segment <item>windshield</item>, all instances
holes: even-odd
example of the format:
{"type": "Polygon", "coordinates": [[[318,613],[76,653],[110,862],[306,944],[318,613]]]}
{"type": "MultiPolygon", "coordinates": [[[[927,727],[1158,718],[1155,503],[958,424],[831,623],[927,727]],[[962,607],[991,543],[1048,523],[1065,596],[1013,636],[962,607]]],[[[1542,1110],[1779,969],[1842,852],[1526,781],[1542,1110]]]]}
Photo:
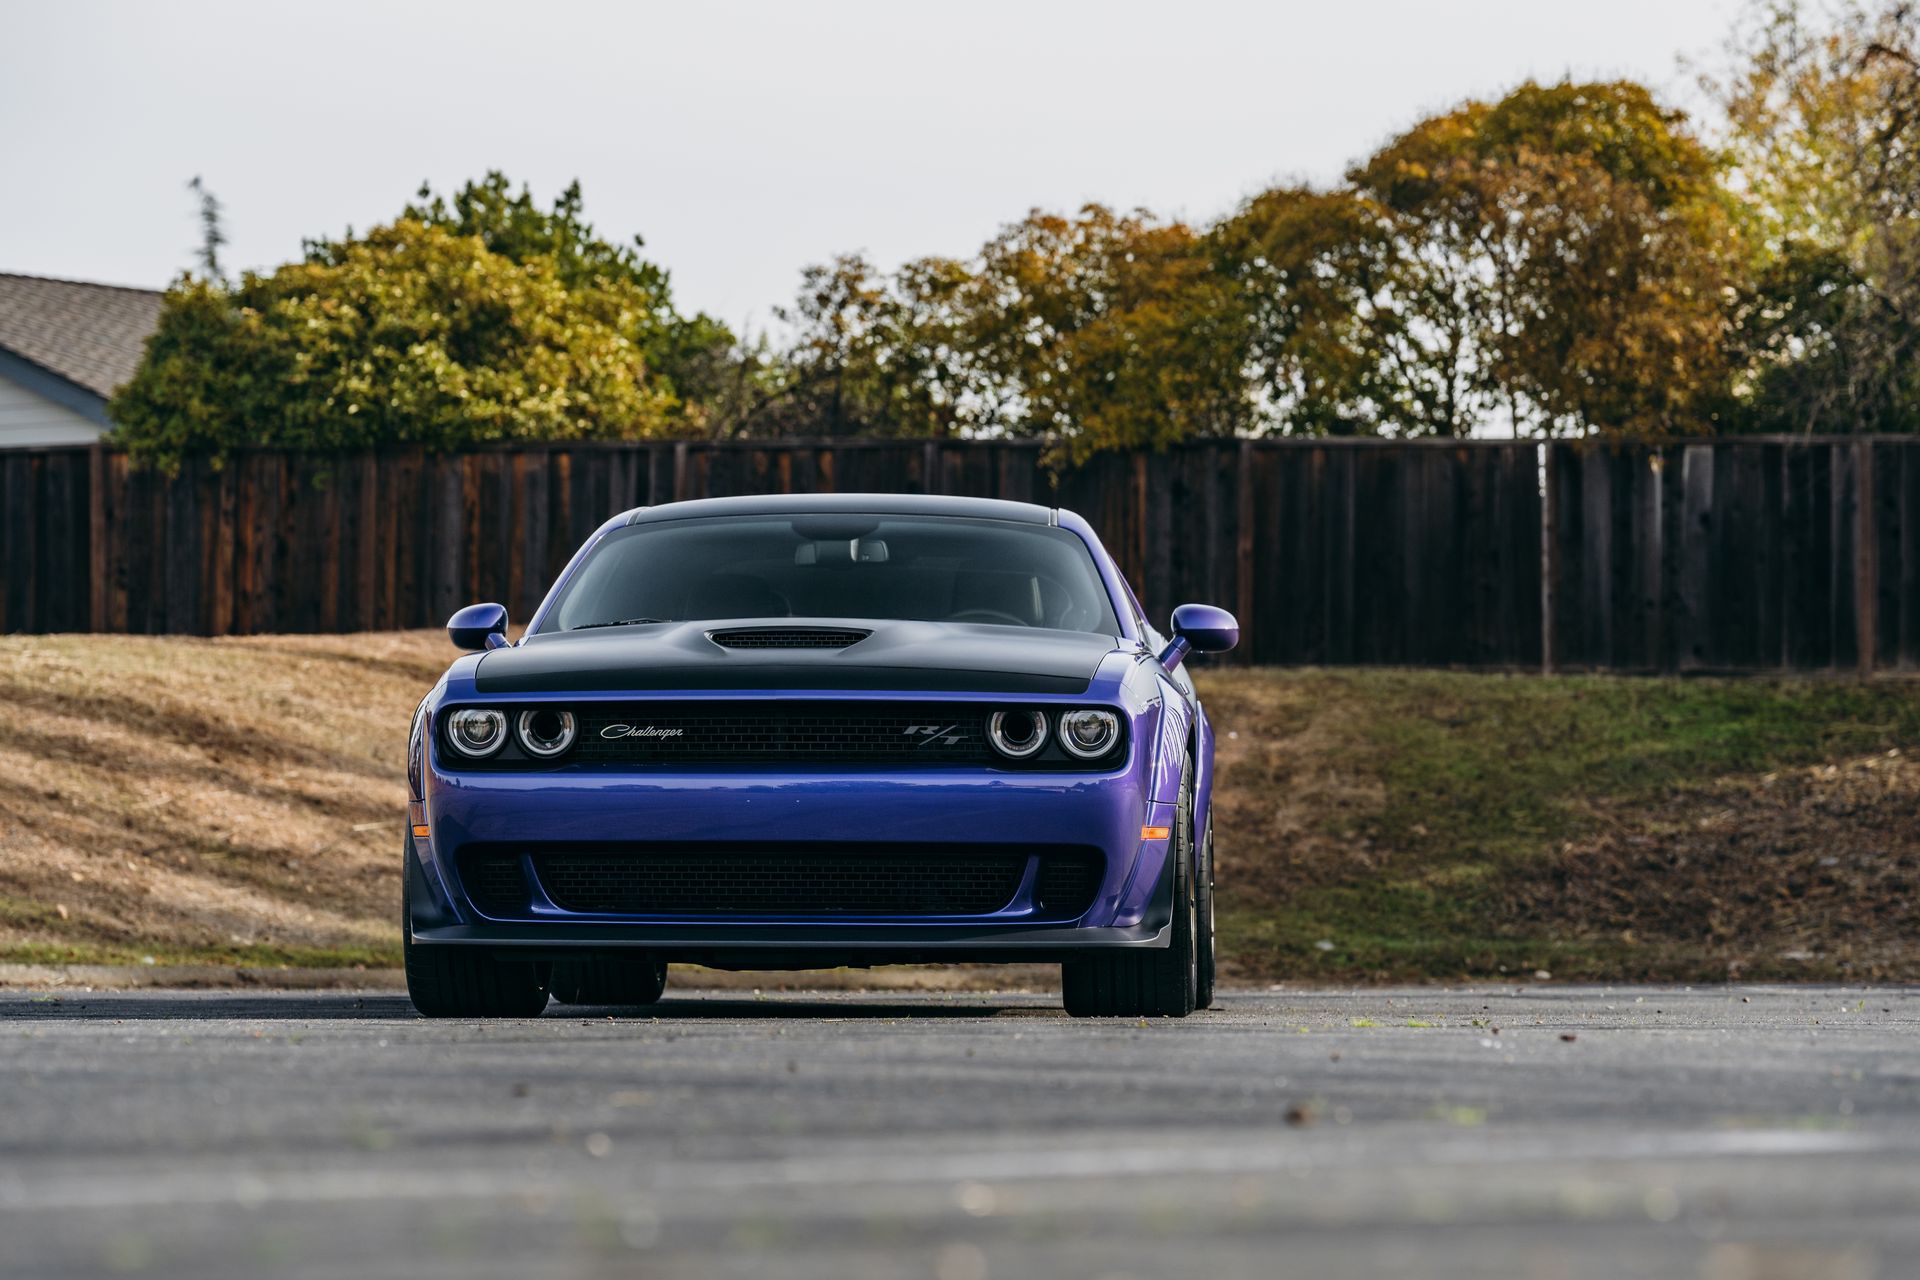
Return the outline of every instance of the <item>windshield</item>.
{"type": "Polygon", "coordinates": [[[566,586],[541,631],[635,623],[774,617],[949,621],[1118,634],[1115,612],[1087,546],[1072,532],[1054,527],[962,518],[838,514],[725,518],[646,523],[617,530],[600,543],[566,586]]]}

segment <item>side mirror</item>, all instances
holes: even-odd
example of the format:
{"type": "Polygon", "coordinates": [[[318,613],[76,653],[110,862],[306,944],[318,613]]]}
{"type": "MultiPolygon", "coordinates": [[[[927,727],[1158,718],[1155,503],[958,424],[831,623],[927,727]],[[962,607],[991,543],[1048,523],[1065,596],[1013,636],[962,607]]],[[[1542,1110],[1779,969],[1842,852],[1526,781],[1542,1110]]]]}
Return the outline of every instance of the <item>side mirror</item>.
{"type": "Polygon", "coordinates": [[[1174,637],[1158,657],[1162,666],[1170,671],[1178,667],[1190,652],[1222,652],[1232,649],[1238,643],[1239,631],[1236,619],[1227,611],[1209,605],[1189,603],[1178,607],[1173,612],[1171,624],[1174,637]]]}
{"type": "Polygon", "coordinates": [[[482,603],[468,606],[457,611],[448,621],[447,630],[453,644],[462,650],[484,651],[507,645],[505,635],[508,625],[508,613],[504,606],[496,603],[482,603]]]}

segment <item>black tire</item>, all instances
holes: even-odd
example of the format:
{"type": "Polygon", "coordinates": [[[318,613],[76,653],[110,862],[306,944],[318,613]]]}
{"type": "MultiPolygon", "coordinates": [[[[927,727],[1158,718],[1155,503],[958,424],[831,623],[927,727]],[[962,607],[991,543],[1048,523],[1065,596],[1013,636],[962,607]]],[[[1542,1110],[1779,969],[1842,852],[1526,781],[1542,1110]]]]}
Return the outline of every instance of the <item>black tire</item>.
{"type": "Polygon", "coordinates": [[[426,1017],[499,1018],[538,1016],[549,1001],[547,987],[540,966],[530,962],[503,962],[476,948],[453,946],[424,946],[413,943],[410,912],[411,866],[403,866],[402,936],[404,965],[409,997],[417,1011],[426,1017]]]}
{"type": "Polygon", "coordinates": [[[1210,811],[1204,826],[1195,878],[1196,908],[1196,977],[1194,1006],[1197,1010],[1211,1008],[1214,999],[1217,971],[1215,920],[1215,886],[1216,876],[1210,811]]]}
{"type": "Polygon", "coordinates": [[[655,1004],[666,987],[666,963],[645,953],[634,956],[595,954],[581,960],[555,962],[552,981],[552,996],[562,1004],[635,1007],[655,1004]]]}
{"type": "Polygon", "coordinates": [[[1196,1008],[1198,907],[1192,833],[1192,767],[1190,759],[1184,766],[1174,836],[1173,919],[1169,946],[1164,949],[1119,952],[1066,962],[1062,966],[1063,1003],[1069,1016],[1184,1017],[1196,1008]]]}

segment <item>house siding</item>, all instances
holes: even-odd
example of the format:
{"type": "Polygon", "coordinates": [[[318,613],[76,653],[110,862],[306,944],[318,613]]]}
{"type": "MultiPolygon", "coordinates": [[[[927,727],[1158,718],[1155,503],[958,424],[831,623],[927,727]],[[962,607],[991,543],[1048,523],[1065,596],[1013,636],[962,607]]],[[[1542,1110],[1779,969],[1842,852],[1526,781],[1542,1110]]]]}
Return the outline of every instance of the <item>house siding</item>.
{"type": "Polygon", "coordinates": [[[66,407],[0,374],[0,448],[76,444],[90,444],[100,437],[102,430],[99,424],[66,407]]]}

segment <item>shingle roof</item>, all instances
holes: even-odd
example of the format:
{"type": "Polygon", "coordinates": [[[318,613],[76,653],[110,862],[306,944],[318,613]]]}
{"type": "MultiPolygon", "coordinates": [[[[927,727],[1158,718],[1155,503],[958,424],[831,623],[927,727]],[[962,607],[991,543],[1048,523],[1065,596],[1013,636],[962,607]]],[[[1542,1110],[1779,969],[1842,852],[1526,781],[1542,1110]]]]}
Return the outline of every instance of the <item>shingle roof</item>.
{"type": "Polygon", "coordinates": [[[145,341],[157,325],[163,295],[159,291],[14,274],[0,273],[0,347],[107,399],[130,378],[142,357],[145,341]]]}

